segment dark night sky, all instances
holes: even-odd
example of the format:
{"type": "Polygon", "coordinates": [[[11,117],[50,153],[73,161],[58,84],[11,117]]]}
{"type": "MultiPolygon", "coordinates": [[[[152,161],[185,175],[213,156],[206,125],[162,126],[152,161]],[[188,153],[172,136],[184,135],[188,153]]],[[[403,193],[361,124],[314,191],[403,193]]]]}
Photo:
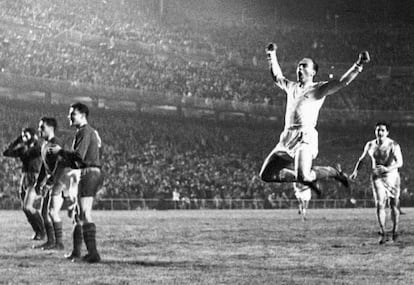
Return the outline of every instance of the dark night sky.
{"type": "Polygon", "coordinates": [[[173,5],[189,7],[196,9],[208,9],[211,13],[230,14],[234,15],[241,14],[243,10],[247,15],[253,18],[263,16],[276,16],[291,21],[302,19],[308,21],[322,21],[326,18],[327,10],[331,16],[337,14],[342,21],[352,21],[357,24],[360,22],[366,23],[373,22],[391,23],[398,22],[410,23],[414,24],[414,0],[159,0],[164,2],[164,6],[173,5]]]}

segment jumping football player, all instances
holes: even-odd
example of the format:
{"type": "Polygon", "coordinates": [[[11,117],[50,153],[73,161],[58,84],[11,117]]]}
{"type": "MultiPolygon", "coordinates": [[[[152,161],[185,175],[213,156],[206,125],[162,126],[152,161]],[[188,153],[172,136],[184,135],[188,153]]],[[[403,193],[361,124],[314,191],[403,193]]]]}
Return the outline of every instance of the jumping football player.
{"type": "Polygon", "coordinates": [[[272,77],[278,87],[286,93],[287,97],[284,131],[281,133],[279,142],[267,157],[264,162],[260,172],[261,179],[266,182],[275,182],[282,183],[299,182],[309,186],[320,195],[315,182],[319,179],[334,178],[348,188],[348,177],[339,169],[328,166],[311,166],[318,153],[318,134],[315,128],[320,110],[327,96],[335,93],[352,82],[363,69],[363,65],[370,60],[368,52],[360,52],[357,62],[338,80],[315,82],[314,78],[318,71],[318,64],[311,58],[304,58],[298,62],[296,71],[297,81],[290,81],[283,76],[276,54],[276,44],[269,44],[266,51],[272,77]]]}
{"type": "Polygon", "coordinates": [[[402,167],[403,163],[403,159],[401,149],[397,142],[388,137],[390,128],[387,122],[377,122],[375,129],[375,133],[376,139],[367,142],[361,155],[356,164],[353,172],[350,176],[351,179],[355,179],[362,164],[364,158],[368,155],[371,160],[371,176],[373,192],[376,205],[377,212],[376,212],[379,224],[381,237],[378,243],[383,244],[387,241],[385,231],[386,214],[385,209],[388,201],[391,209],[391,218],[393,223],[392,234],[392,240],[395,241],[398,237],[398,228],[400,211],[399,211],[400,185],[401,181],[398,169],[402,167]]]}
{"type": "Polygon", "coordinates": [[[58,145],[48,148],[52,153],[57,154],[65,160],[70,162],[72,168],[79,169],[81,172],[78,189],[78,197],[80,212],[80,223],[75,223],[73,234],[73,251],[65,257],[72,260],[80,257],[82,241],[82,234],[88,251],[87,255],[83,257],[84,261],[91,263],[99,262],[101,259],[96,246],[96,227],[91,215],[94,197],[99,189],[103,182],[103,175],[101,171],[100,150],[101,141],[97,131],[88,124],[89,107],[81,103],[76,103],[71,105],[68,117],[71,125],[77,129],[71,150],[66,150],[58,145]]]}
{"type": "Polygon", "coordinates": [[[19,194],[22,204],[22,209],[35,233],[32,239],[35,240],[42,240],[45,235],[45,231],[42,218],[40,213],[34,206],[35,201],[39,198],[35,191],[34,186],[40,170],[41,164],[41,150],[35,130],[32,128],[24,128],[21,133],[7,148],[3,153],[3,156],[19,158],[22,163],[22,176],[20,186],[19,194]]]}

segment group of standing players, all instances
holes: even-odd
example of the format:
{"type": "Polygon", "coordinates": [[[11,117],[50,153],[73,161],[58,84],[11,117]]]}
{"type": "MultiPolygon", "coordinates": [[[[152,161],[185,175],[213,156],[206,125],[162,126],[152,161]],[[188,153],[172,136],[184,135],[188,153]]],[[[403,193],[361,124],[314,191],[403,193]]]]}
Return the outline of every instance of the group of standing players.
{"type": "Polygon", "coordinates": [[[318,71],[318,65],[312,58],[304,58],[299,61],[296,70],[297,80],[293,81],[286,79],[283,74],[276,54],[277,48],[276,44],[272,43],[265,48],[271,74],[276,86],[284,91],[287,97],[284,129],[277,144],[264,161],[260,173],[262,180],[266,182],[285,183],[292,183],[299,202],[299,212],[304,216],[310,197],[310,190],[314,191],[319,195],[321,194],[317,182],[326,179],[335,179],[346,187],[350,188],[350,181],[356,178],[364,157],[369,156],[371,160],[371,179],[381,237],[378,243],[383,244],[388,240],[385,230],[386,206],[390,205],[393,224],[392,233],[392,241],[396,241],[398,234],[400,183],[400,176],[398,170],[402,166],[403,162],[400,146],[393,140],[388,137],[390,126],[385,122],[378,122],[375,127],[375,139],[367,143],[361,156],[358,160],[351,176],[344,174],[339,164],[335,167],[327,166],[313,166],[313,161],[318,153],[318,133],[315,128],[317,123],[319,112],[327,96],[331,95],[350,84],[362,71],[365,64],[371,60],[367,50],[360,53],[356,62],[338,79],[315,82],[314,78],[318,71]]]}
{"type": "Polygon", "coordinates": [[[69,205],[68,209],[73,221],[73,250],[64,257],[73,261],[79,259],[91,263],[98,263],[101,259],[96,246],[96,226],[92,219],[91,214],[94,197],[103,182],[100,157],[101,140],[97,131],[88,124],[89,109],[85,104],[75,103],[70,106],[68,118],[71,126],[77,129],[70,149],[66,149],[61,139],[55,136],[57,128],[57,120],[52,117],[42,117],[39,122],[38,131],[31,128],[24,128],[19,136],[7,148],[2,155],[19,158],[22,162],[22,176],[20,194],[25,215],[34,232],[33,240],[42,240],[46,238],[46,242],[33,247],[44,250],[64,250],[64,245],[62,239],[63,233],[60,213],[64,200],[67,199],[69,205]],[[34,206],[35,202],[40,196],[42,200],[41,213],[34,206]],[[84,240],[88,253],[81,258],[81,249],[84,240]]]}

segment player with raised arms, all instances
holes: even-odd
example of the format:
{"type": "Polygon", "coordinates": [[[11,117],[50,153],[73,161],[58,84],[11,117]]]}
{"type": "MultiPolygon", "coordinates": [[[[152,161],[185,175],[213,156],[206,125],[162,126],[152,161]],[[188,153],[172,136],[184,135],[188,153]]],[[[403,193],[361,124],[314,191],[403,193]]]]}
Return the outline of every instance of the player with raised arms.
{"type": "Polygon", "coordinates": [[[397,142],[388,137],[390,128],[387,122],[378,122],[375,127],[375,139],[367,142],[362,153],[356,164],[353,172],[350,176],[351,179],[355,179],[365,157],[369,156],[371,163],[371,176],[373,192],[377,210],[376,212],[379,224],[381,237],[378,243],[383,244],[388,240],[385,233],[386,214],[385,210],[388,200],[391,210],[391,218],[393,223],[392,234],[392,240],[396,241],[398,234],[398,228],[400,211],[399,210],[400,184],[401,182],[398,169],[402,167],[403,163],[403,159],[401,149],[397,142]]]}
{"type": "Polygon", "coordinates": [[[266,158],[260,172],[261,179],[266,182],[288,183],[297,182],[310,186],[315,191],[320,194],[316,181],[322,179],[333,178],[348,187],[348,179],[339,167],[335,168],[330,166],[311,166],[318,153],[318,134],[315,128],[318,120],[319,111],[328,95],[332,95],[352,82],[363,69],[363,64],[370,62],[368,51],[361,52],[356,62],[339,80],[335,79],[328,81],[315,82],[314,78],[318,71],[318,64],[311,58],[304,58],[299,61],[296,69],[297,81],[290,81],[284,77],[276,55],[277,46],[271,42],[266,49],[271,75],[277,86],[286,93],[287,98],[284,129],[280,136],[279,142],[266,158]]]}

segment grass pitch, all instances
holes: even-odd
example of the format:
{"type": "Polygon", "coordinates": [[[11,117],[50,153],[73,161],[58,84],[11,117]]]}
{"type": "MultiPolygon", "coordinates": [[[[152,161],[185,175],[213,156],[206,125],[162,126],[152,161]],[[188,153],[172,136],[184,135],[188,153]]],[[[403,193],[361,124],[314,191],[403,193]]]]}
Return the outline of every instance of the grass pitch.
{"type": "MultiPolygon", "coordinates": [[[[314,210],[310,209],[308,221],[303,223],[295,210],[216,210],[200,211],[196,210],[182,211],[101,211],[94,214],[98,232],[98,244],[103,260],[100,264],[72,263],[64,259],[62,251],[44,251],[32,249],[31,245],[39,243],[29,240],[31,232],[21,211],[2,211],[0,216],[2,228],[0,235],[0,284],[391,284],[414,284],[414,233],[412,229],[414,224],[414,209],[404,209],[407,215],[401,217],[401,239],[395,244],[378,245],[377,224],[374,209],[314,210]]],[[[69,219],[64,217],[64,235],[67,252],[71,249],[71,225],[69,219]]]]}

